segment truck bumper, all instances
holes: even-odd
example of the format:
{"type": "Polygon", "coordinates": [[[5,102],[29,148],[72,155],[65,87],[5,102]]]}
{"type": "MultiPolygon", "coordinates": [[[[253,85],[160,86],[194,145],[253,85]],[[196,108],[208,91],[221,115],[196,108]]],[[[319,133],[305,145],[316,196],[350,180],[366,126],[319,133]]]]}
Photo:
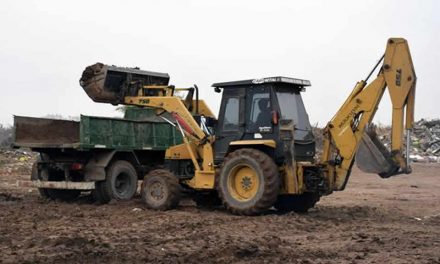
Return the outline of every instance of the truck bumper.
{"type": "Polygon", "coordinates": [[[23,187],[48,188],[46,189],[60,189],[81,190],[91,190],[95,189],[95,182],[79,182],[57,181],[42,181],[38,180],[36,181],[19,181],[18,180],[17,185],[23,187]]]}

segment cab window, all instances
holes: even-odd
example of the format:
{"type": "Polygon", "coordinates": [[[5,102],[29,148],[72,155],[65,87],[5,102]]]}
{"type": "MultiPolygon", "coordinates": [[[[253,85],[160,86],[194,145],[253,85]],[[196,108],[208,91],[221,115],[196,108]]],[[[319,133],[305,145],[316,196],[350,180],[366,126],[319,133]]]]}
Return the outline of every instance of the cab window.
{"type": "Polygon", "coordinates": [[[249,132],[270,132],[272,128],[271,119],[271,113],[272,109],[269,90],[266,88],[255,88],[253,92],[250,95],[250,99],[248,102],[248,106],[249,112],[248,116],[249,124],[249,132]]]}
{"type": "Polygon", "coordinates": [[[228,131],[234,130],[238,130],[239,126],[239,98],[232,97],[227,99],[225,107],[225,111],[223,125],[223,130],[228,131]]]}

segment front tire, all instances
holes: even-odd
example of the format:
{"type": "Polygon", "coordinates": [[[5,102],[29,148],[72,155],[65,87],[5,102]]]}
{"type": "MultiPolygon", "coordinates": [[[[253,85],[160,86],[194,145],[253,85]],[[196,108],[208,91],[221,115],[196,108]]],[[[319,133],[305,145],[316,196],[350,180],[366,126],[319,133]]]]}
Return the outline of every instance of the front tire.
{"type": "Polygon", "coordinates": [[[148,208],[156,210],[168,210],[173,209],[177,207],[181,198],[181,188],[179,182],[177,178],[174,174],[167,170],[159,169],[149,172],[145,177],[142,185],[141,192],[142,200],[148,208]]]}
{"type": "Polygon", "coordinates": [[[230,153],[224,160],[217,182],[218,193],[226,209],[234,214],[241,215],[255,215],[263,213],[273,206],[277,198],[280,188],[280,183],[277,166],[272,158],[263,152],[255,149],[243,148],[230,153]]]}

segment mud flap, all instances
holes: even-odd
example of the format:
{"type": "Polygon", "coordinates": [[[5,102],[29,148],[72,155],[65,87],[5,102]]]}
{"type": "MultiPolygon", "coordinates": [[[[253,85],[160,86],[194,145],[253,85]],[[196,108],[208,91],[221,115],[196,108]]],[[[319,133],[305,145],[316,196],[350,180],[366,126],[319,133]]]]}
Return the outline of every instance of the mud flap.
{"type": "Polygon", "coordinates": [[[364,133],[361,142],[355,157],[356,163],[360,170],[367,173],[374,173],[378,174],[381,178],[387,178],[391,176],[396,175],[399,169],[397,165],[393,160],[390,152],[380,141],[377,137],[376,133],[371,131],[364,133]]]}

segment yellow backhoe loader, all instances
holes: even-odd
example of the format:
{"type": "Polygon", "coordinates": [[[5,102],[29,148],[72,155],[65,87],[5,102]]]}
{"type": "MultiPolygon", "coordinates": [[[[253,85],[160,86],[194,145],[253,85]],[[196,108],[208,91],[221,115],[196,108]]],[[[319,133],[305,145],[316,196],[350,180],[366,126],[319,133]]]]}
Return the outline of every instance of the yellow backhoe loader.
{"type": "Polygon", "coordinates": [[[200,205],[220,202],[232,213],[242,215],[257,215],[275,206],[276,210],[304,212],[315,205],[321,196],[345,189],[355,159],[362,170],[385,177],[411,172],[409,159],[410,137],[413,121],[416,77],[407,42],[401,38],[390,38],[387,43],[385,54],[365,80],[358,82],[349,96],[324,129],[324,139],[323,153],[319,162],[315,160],[315,140],[301,96],[306,87],[311,85],[309,81],[295,78],[276,77],[217,83],[213,84],[214,90],[222,93],[220,111],[217,119],[204,101],[199,99],[197,86],[181,89],[148,80],[148,86],[134,74],[124,79],[110,77],[110,66],[99,63],[86,68],[80,82],[87,94],[96,102],[130,105],[156,109],[156,114],[179,130],[183,137],[183,143],[168,148],[165,155],[165,163],[163,168],[150,171],[145,177],[141,187],[142,199],[149,208],[163,210],[175,208],[179,202],[182,191],[191,191],[200,205]],[[387,87],[392,101],[392,140],[391,149],[385,148],[375,135],[371,123],[384,93],[387,87]],[[374,80],[367,82],[379,66],[378,73],[374,80]],[[404,144],[404,129],[406,129],[406,144],[404,144]],[[186,93],[185,99],[176,95],[186,93]]]}

